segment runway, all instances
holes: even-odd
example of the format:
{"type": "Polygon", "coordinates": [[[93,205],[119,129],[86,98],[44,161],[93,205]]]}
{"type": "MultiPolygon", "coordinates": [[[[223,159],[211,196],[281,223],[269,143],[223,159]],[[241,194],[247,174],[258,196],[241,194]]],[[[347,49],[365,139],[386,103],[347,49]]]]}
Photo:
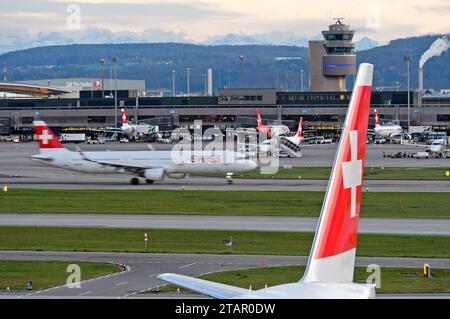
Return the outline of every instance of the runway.
{"type": "MultiPolygon", "coordinates": [[[[222,216],[150,215],[113,215],[69,214],[0,214],[0,226],[27,226],[50,227],[80,227],[113,228],[156,229],[179,229],[202,230],[267,231],[300,232],[314,232],[317,224],[317,218],[299,217],[256,217],[222,216]]],[[[450,236],[450,220],[416,219],[362,218],[359,223],[359,233],[374,234],[433,235],[450,236]]]]}
{"type": "MultiPolygon", "coordinates": [[[[12,252],[2,251],[0,255],[0,259],[5,260],[62,260],[71,262],[82,261],[119,263],[127,266],[130,270],[120,273],[87,281],[81,283],[81,288],[70,289],[66,286],[58,287],[30,293],[15,293],[0,295],[0,298],[50,298],[54,297],[89,298],[125,298],[129,297],[158,298],[164,297],[164,295],[143,293],[166,283],[154,277],[162,273],[173,272],[190,276],[199,276],[207,273],[241,269],[295,265],[305,265],[308,257],[272,256],[200,255],[152,254],[81,253],[39,252],[12,252]]],[[[366,267],[371,264],[376,264],[382,267],[401,267],[422,269],[424,263],[429,263],[432,268],[450,269],[450,259],[397,258],[359,257],[356,260],[356,267],[366,267]]]]}
{"type": "MultiPolygon", "coordinates": [[[[17,144],[5,143],[0,143],[0,183],[16,188],[50,188],[73,189],[160,189],[177,190],[183,187],[192,190],[233,190],[322,191],[326,189],[327,180],[275,180],[263,175],[258,180],[241,180],[235,177],[233,185],[227,185],[225,178],[210,178],[192,177],[182,180],[173,180],[169,179],[150,185],[129,186],[130,176],[125,174],[111,175],[102,175],[82,174],[47,166],[31,160],[28,157],[39,152],[36,143],[17,144]]],[[[382,155],[383,152],[392,153],[399,151],[405,151],[405,148],[397,145],[368,145],[366,167],[377,167],[382,166],[391,167],[450,167],[450,160],[385,159],[382,155]]],[[[371,191],[414,192],[450,192],[450,181],[383,181],[371,180],[364,182],[364,187],[371,191]]],[[[303,158],[295,159],[280,159],[280,166],[289,165],[295,167],[324,167],[331,166],[336,150],[336,145],[326,145],[319,147],[314,146],[305,150],[303,158]]],[[[88,150],[147,150],[147,146],[143,144],[121,144],[114,143],[103,145],[81,145],[81,148],[88,150]]],[[[155,144],[156,149],[170,149],[171,145],[161,145],[155,144]]],[[[68,144],[69,148],[73,149],[77,146],[68,144]]]]}

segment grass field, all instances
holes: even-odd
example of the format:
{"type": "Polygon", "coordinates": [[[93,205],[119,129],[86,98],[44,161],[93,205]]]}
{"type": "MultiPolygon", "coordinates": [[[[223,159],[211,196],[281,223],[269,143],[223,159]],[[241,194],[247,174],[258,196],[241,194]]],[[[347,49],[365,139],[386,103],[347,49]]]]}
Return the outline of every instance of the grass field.
{"type": "MultiPolygon", "coordinates": [[[[445,176],[446,171],[450,171],[450,168],[392,168],[370,167],[365,167],[364,179],[369,180],[450,180],[450,177],[445,176]]],[[[299,178],[307,180],[328,180],[330,175],[331,168],[327,167],[294,167],[296,168],[288,169],[280,168],[276,174],[270,175],[261,175],[260,170],[255,170],[245,173],[234,174],[234,178],[262,179],[266,178],[285,179],[299,179],[299,178]]],[[[223,177],[223,174],[202,174],[202,176],[217,177],[223,177]]]]}
{"type": "MultiPolygon", "coordinates": [[[[324,196],[323,192],[246,191],[216,191],[148,190],[58,190],[16,189],[12,188],[6,193],[0,193],[0,213],[72,213],[81,214],[85,213],[106,214],[164,214],[191,215],[280,216],[318,216],[320,211],[324,196]]],[[[414,218],[450,218],[450,196],[446,193],[402,193],[364,192],[361,211],[361,217],[414,218]]]]}
{"type": "MultiPolygon", "coordinates": [[[[421,276],[421,269],[401,268],[381,268],[381,287],[376,289],[377,293],[450,293],[450,269],[436,269],[432,271],[433,277],[428,279],[421,276]]],[[[305,269],[303,266],[290,266],[288,267],[272,267],[233,271],[212,274],[201,277],[203,279],[248,289],[251,285],[253,290],[264,288],[267,283],[268,287],[292,282],[296,282],[299,280],[305,269]]],[[[366,268],[356,268],[354,281],[360,283],[365,283],[367,278],[371,274],[366,272],[366,268]]],[[[176,291],[177,287],[172,285],[161,288],[162,292],[176,291]]]]}
{"type": "Polygon", "coordinates": [[[33,286],[33,291],[66,284],[66,280],[71,273],[67,273],[67,266],[74,263],[80,266],[81,270],[81,281],[106,275],[114,273],[118,270],[116,265],[100,263],[84,262],[50,261],[18,261],[0,260],[0,290],[6,290],[8,286],[12,290],[25,290],[28,282],[32,280],[33,286]]]}
{"type": "MultiPolygon", "coordinates": [[[[0,227],[0,250],[66,251],[144,252],[143,232],[148,232],[149,236],[148,252],[163,253],[228,254],[228,249],[223,246],[222,240],[233,236],[232,254],[267,255],[296,255],[305,256],[309,254],[313,237],[312,233],[261,232],[235,231],[223,231],[128,229],[61,228],[43,227],[0,227]]],[[[413,257],[450,258],[450,237],[428,236],[397,236],[360,234],[358,244],[358,256],[394,257],[413,257]]]]}

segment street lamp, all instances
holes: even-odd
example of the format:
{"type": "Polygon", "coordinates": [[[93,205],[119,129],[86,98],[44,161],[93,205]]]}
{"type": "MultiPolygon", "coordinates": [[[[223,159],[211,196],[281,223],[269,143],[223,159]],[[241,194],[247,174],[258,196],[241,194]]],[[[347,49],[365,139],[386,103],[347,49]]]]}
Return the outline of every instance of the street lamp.
{"type": "Polygon", "coordinates": [[[100,61],[101,69],[102,87],[102,98],[104,98],[105,97],[104,92],[104,66],[106,62],[106,59],[102,58],[100,61]]]}
{"type": "Polygon", "coordinates": [[[114,76],[115,80],[114,85],[114,89],[115,109],[114,108],[115,127],[117,127],[118,110],[117,109],[117,64],[119,60],[117,56],[113,56],[112,58],[112,62],[114,67],[114,76]]]}
{"type": "Polygon", "coordinates": [[[404,57],[404,61],[406,62],[407,66],[407,84],[408,98],[407,96],[408,102],[407,112],[408,130],[409,133],[410,129],[410,63],[412,59],[411,54],[405,54],[404,57]]]}

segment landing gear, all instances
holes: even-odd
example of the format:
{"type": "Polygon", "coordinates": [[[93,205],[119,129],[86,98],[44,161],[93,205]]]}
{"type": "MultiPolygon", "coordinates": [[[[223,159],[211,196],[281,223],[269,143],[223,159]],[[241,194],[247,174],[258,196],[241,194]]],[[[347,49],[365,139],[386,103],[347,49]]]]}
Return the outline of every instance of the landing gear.
{"type": "Polygon", "coordinates": [[[136,178],[133,178],[130,180],[130,184],[133,185],[139,185],[140,182],[138,178],[134,177],[136,178]]]}
{"type": "Polygon", "coordinates": [[[155,182],[153,180],[147,179],[146,178],[146,183],[148,184],[152,184],[155,182]]]}

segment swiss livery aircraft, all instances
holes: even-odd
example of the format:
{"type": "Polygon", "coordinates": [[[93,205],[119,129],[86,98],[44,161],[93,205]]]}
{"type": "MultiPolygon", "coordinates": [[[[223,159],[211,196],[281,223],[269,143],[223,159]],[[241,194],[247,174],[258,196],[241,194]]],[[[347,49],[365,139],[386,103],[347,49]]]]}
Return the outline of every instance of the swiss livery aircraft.
{"type": "Polygon", "coordinates": [[[124,109],[121,109],[121,117],[122,125],[121,130],[130,137],[132,137],[146,135],[153,133],[155,133],[155,127],[147,124],[141,124],[133,125],[128,122],[125,111],[124,109]]]}
{"type": "Polygon", "coordinates": [[[260,109],[256,109],[257,119],[257,130],[259,134],[265,134],[268,138],[281,135],[289,133],[290,131],[288,127],[284,125],[264,125],[262,120],[261,117],[260,109]]]}
{"type": "Polygon", "coordinates": [[[403,131],[402,127],[396,124],[392,124],[381,125],[379,121],[379,118],[377,110],[375,108],[374,112],[375,118],[375,126],[374,130],[375,134],[376,134],[382,137],[392,137],[400,135],[403,131]]]}
{"type": "Polygon", "coordinates": [[[149,184],[162,180],[166,177],[179,179],[194,173],[222,173],[245,172],[256,168],[256,163],[240,153],[231,151],[211,150],[212,151],[203,150],[155,151],[120,151],[74,152],[67,149],[61,144],[58,138],[43,121],[34,121],[34,125],[40,149],[40,154],[31,156],[31,159],[36,160],[45,164],[68,170],[84,173],[99,174],[127,174],[135,176],[131,179],[132,186],[140,183],[139,177],[144,179],[149,184]]]}
{"type": "Polygon", "coordinates": [[[323,299],[328,298],[338,299],[343,298],[375,298],[375,290],[373,285],[353,283],[357,238],[358,223],[360,210],[363,174],[366,151],[366,143],[370,104],[373,69],[373,65],[364,63],[360,65],[344,126],[325,197],[319,221],[305,273],[298,282],[276,286],[254,291],[175,274],[162,274],[157,277],[170,283],[217,298],[242,298],[289,299],[302,298],[308,299],[315,298],[323,299]]]}

